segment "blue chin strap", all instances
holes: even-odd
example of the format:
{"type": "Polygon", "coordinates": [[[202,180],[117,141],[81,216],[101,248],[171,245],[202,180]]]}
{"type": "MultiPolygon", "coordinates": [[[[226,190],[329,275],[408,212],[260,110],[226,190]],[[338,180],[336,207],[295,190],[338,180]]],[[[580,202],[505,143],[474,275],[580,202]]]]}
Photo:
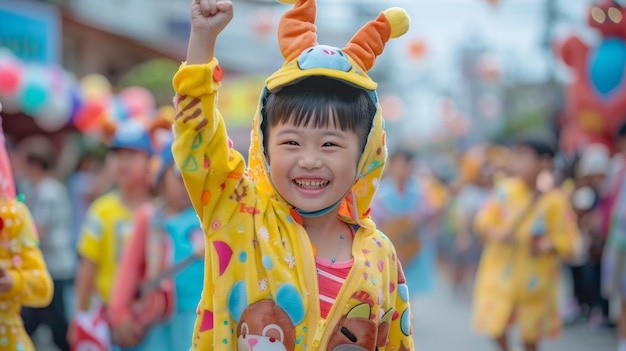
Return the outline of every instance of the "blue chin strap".
{"type": "Polygon", "coordinates": [[[344,199],[343,196],[340,200],[333,204],[332,205],[320,210],[312,211],[307,211],[296,208],[294,208],[296,212],[302,216],[302,217],[311,218],[322,216],[327,214],[338,207],[341,202],[344,199]]]}

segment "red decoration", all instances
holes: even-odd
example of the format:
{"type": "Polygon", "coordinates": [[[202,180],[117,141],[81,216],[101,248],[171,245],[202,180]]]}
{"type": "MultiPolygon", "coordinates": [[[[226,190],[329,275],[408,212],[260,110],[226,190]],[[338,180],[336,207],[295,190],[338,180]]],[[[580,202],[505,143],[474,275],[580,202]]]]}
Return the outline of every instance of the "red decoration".
{"type": "Polygon", "coordinates": [[[217,82],[221,82],[224,76],[224,73],[221,67],[222,66],[216,65],[214,69],[213,75],[213,79],[217,82]]]}
{"type": "Polygon", "coordinates": [[[425,56],[427,50],[426,49],[426,44],[421,40],[417,39],[413,39],[409,44],[408,49],[409,56],[414,59],[419,59],[425,56]]]}
{"type": "Polygon", "coordinates": [[[0,65],[0,94],[5,95],[11,95],[17,93],[22,79],[22,70],[19,64],[15,62],[8,61],[0,65]]]}
{"type": "Polygon", "coordinates": [[[99,127],[106,118],[106,103],[99,101],[88,101],[77,111],[76,116],[74,122],[76,127],[83,133],[88,132],[94,129],[99,127]]]}
{"type": "Polygon", "coordinates": [[[592,47],[576,36],[572,36],[556,45],[557,56],[572,69],[575,75],[575,79],[566,89],[566,103],[565,107],[567,134],[566,142],[571,149],[573,142],[586,143],[599,142],[613,148],[613,133],[626,118],[626,8],[611,0],[604,0],[598,5],[594,5],[590,8],[588,22],[591,27],[598,30],[602,36],[602,41],[596,46],[592,47]]]}
{"type": "Polygon", "coordinates": [[[262,38],[266,38],[273,33],[273,29],[275,21],[273,14],[270,10],[262,9],[255,14],[253,20],[252,18],[252,23],[254,32],[258,37],[262,38]]]}

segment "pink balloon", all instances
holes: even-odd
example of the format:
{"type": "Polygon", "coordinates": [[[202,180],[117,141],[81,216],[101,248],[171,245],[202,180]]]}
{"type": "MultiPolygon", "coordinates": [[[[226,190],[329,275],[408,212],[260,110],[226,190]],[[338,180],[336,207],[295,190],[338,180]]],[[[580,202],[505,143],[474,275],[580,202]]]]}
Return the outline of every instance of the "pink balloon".
{"type": "Polygon", "coordinates": [[[122,90],[119,94],[119,98],[125,106],[131,118],[142,116],[144,117],[153,114],[155,107],[155,99],[152,93],[146,88],[138,86],[132,86],[122,90]]]}
{"type": "Polygon", "coordinates": [[[7,61],[7,62],[0,63],[0,95],[11,95],[16,94],[18,90],[21,83],[22,77],[22,69],[18,62],[7,61]]]}

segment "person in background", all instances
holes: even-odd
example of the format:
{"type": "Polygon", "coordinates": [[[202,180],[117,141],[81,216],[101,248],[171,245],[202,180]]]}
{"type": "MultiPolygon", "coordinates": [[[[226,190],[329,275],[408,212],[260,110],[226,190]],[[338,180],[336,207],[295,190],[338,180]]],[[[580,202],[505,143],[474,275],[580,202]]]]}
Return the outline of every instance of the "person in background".
{"type": "Polygon", "coordinates": [[[476,268],[480,259],[481,245],[472,225],[478,212],[484,205],[491,191],[495,167],[489,158],[489,145],[479,145],[467,151],[461,161],[461,183],[460,188],[452,201],[450,216],[454,230],[454,245],[452,257],[453,261],[453,282],[456,292],[465,293],[472,284],[476,268]]]}
{"type": "MultiPolygon", "coordinates": [[[[75,281],[76,304],[74,317],[76,322],[79,313],[89,313],[95,310],[104,310],[109,302],[113,283],[117,270],[117,266],[125,245],[131,233],[133,219],[138,208],[151,199],[149,167],[149,161],[153,151],[152,141],[145,126],[139,120],[127,120],[118,125],[106,124],[105,129],[109,151],[113,157],[114,190],[108,192],[96,199],[88,209],[79,239],[78,248],[80,262],[75,281]]],[[[78,341],[76,323],[71,323],[68,338],[71,345],[78,341]]]]}
{"type": "Polygon", "coordinates": [[[54,342],[61,351],[69,351],[69,346],[66,336],[68,328],[68,323],[65,304],[65,293],[71,287],[76,267],[76,260],[72,243],[72,220],[71,205],[66,187],[52,175],[55,165],[55,147],[46,136],[36,135],[23,140],[19,145],[26,160],[23,172],[28,185],[24,193],[25,202],[32,212],[39,236],[41,250],[54,283],[54,294],[51,304],[46,307],[37,309],[25,308],[22,313],[26,330],[31,337],[41,324],[46,325],[50,328],[54,342]]]}
{"type": "Polygon", "coordinates": [[[603,224],[608,235],[602,259],[602,292],[606,298],[619,297],[621,306],[617,325],[618,351],[626,351],[626,122],[619,128],[616,139],[617,151],[612,160],[612,166],[609,176],[609,181],[606,189],[608,197],[604,210],[603,224]]]}
{"type": "Polygon", "coordinates": [[[372,217],[379,227],[394,243],[398,257],[405,267],[405,273],[411,291],[418,294],[431,292],[434,288],[434,276],[436,272],[436,252],[433,240],[417,230],[430,214],[430,207],[424,190],[418,180],[413,174],[415,169],[412,154],[405,150],[398,150],[389,156],[389,165],[371,205],[371,210],[372,217]]]}
{"type": "MultiPolygon", "coordinates": [[[[16,192],[14,180],[5,145],[4,134],[1,127],[3,122],[0,117],[0,346],[2,350],[17,351],[35,351],[34,345],[24,329],[20,311],[23,306],[36,307],[44,307],[50,304],[53,297],[53,283],[42,254],[39,248],[37,229],[32,216],[27,206],[16,199],[16,192]]],[[[0,113],[3,108],[0,103],[0,113]]]]}
{"type": "Polygon", "coordinates": [[[74,248],[76,247],[81,229],[88,209],[92,202],[100,196],[110,190],[112,174],[108,170],[106,160],[104,155],[100,155],[94,150],[90,150],[85,152],[78,160],[75,171],[70,175],[67,181],[74,215],[73,228],[73,236],[74,248]]]}
{"type": "Polygon", "coordinates": [[[174,163],[170,141],[165,144],[154,158],[153,178],[158,196],[152,202],[145,205],[138,211],[133,233],[122,257],[115,283],[109,311],[109,318],[115,338],[120,346],[133,345],[133,350],[159,351],[186,350],[190,349],[197,308],[203,286],[202,282],[204,275],[204,236],[197,216],[192,206],[179,170],[174,163]],[[145,293],[155,295],[164,302],[168,298],[175,300],[174,308],[161,320],[151,325],[146,325],[141,318],[134,316],[133,306],[141,286],[161,274],[166,274],[155,291],[145,293]],[[141,336],[146,337],[139,343],[141,336]],[[177,267],[177,271],[172,271],[173,267],[177,267]]]}
{"type": "Polygon", "coordinates": [[[553,184],[551,176],[552,164],[555,150],[547,136],[536,135],[524,137],[517,142],[513,151],[516,156],[513,169],[515,177],[499,181],[494,191],[476,217],[475,230],[484,242],[484,246],[476,278],[474,297],[474,315],[473,322],[475,330],[492,338],[501,351],[509,351],[508,332],[513,323],[518,324],[520,335],[526,351],[536,351],[541,339],[555,337],[560,333],[561,323],[558,307],[558,285],[562,260],[572,258],[580,248],[580,237],[576,223],[576,219],[566,194],[553,184]]]}
{"type": "Polygon", "coordinates": [[[601,296],[601,259],[606,237],[602,234],[602,209],[601,204],[602,188],[609,170],[610,157],[609,150],[602,144],[592,144],[585,147],[576,166],[575,182],[575,189],[572,194],[572,204],[577,216],[583,244],[581,255],[569,263],[572,279],[572,284],[575,310],[578,312],[567,320],[569,324],[581,321],[588,321],[595,327],[610,325],[609,310],[609,301],[601,296]]]}

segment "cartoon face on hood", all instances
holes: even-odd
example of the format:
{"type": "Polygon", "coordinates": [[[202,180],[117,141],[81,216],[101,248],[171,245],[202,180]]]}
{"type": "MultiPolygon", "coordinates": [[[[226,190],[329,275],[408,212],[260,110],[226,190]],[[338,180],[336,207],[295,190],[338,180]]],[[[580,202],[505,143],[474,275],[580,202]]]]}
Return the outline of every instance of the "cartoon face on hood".
{"type": "Polygon", "coordinates": [[[316,9],[316,0],[285,0],[280,2],[296,5],[284,13],[280,21],[278,33],[281,52],[286,61],[282,68],[268,78],[260,100],[260,105],[254,118],[251,144],[249,154],[249,176],[256,182],[258,190],[270,193],[278,199],[284,201],[276,191],[270,181],[267,162],[263,148],[263,138],[261,127],[263,106],[269,93],[278,91],[284,86],[294,84],[307,77],[316,76],[324,76],[336,79],[367,91],[377,107],[377,112],[374,118],[368,140],[358,164],[356,181],[339,205],[339,216],[347,222],[370,228],[374,227],[369,216],[369,208],[382,174],[387,154],[385,139],[384,122],[376,91],[377,84],[367,75],[367,71],[373,67],[376,57],[381,54],[387,41],[400,36],[407,32],[409,25],[409,17],[403,9],[391,8],[381,13],[378,17],[361,28],[343,49],[317,44],[315,23],[316,9]]]}

